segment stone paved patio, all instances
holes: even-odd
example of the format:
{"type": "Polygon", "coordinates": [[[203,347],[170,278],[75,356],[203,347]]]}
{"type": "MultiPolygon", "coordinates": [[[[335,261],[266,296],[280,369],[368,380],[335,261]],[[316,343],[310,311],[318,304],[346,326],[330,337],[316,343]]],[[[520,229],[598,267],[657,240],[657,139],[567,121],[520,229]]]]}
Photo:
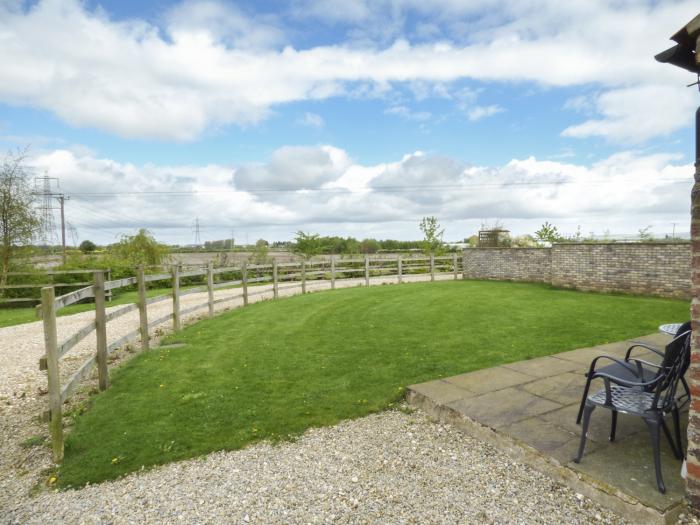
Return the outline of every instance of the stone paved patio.
{"type": "MultiPolygon", "coordinates": [[[[608,442],[611,413],[598,408],[592,415],[586,452],[580,464],[573,463],[580,438],[580,427],[575,421],[588,367],[593,357],[600,355],[623,356],[631,341],[622,341],[504,365],[420,384],[409,387],[409,401],[438,419],[451,422],[469,432],[496,443],[509,455],[528,462],[560,478],[563,482],[588,495],[600,500],[636,523],[648,522],[671,523],[682,507],[684,495],[684,483],[680,475],[680,462],[674,458],[667,441],[663,438],[662,453],[663,474],[667,489],[666,494],[660,494],[656,487],[649,434],[641,418],[619,414],[616,442],[608,442]]],[[[662,348],[671,338],[661,334],[651,334],[637,339],[662,348]]],[[[639,349],[635,355],[658,363],[658,356],[639,349]]],[[[683,424],[687,424],[687,411],[682,417],[683,424]]]]}

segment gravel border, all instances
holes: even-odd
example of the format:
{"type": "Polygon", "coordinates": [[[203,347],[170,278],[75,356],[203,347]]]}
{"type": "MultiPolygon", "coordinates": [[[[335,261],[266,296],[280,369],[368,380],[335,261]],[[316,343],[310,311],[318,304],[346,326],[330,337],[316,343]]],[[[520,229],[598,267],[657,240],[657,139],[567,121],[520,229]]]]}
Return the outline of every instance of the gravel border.
{"type": "Polygon", "coordinates": [[[577,524],[622,524],[624,520],[527,466],[511,461],[490,445],[462,434],[449,426],[433,423],[423,413],[394,410],[329,427],[311,430],[295,442],[273,446],[263,443],[239,451],[214,453],[206,457],[175,463],[76,491],[47,492],[14,506],[6,517],[10,523],[260,523],[465,523],[532,524],[558,523],[577,524]]]}

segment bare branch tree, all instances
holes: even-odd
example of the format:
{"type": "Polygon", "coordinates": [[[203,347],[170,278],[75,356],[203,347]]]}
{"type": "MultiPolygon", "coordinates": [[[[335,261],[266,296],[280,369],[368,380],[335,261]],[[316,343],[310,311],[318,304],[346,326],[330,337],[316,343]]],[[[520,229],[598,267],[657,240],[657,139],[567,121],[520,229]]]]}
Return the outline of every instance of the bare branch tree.
{"type": "Polygon", "coordinates": [[[17,248],[31,243],[40,226],[41,221],[34,206],[34,197],[29,182],[29,172],[26,165],[27,149],[8,152],[0,165],[0,284],[5,285],[11,262],[17,248]]]}

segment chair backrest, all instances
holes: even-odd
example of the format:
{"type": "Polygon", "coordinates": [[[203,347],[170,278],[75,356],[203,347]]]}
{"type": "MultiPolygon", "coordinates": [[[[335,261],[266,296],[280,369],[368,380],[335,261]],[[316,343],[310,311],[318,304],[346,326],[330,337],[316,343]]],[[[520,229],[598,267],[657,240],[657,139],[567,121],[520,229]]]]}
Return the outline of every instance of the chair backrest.
{"type": "Polygon", "coordinates": [[[679,381],[688,369],[690,362],[690,353],[691,331],[688,330],[678,335],[666,346],[663,360],[658,375],[660,379],[655,389],[654,404],[654,408],[666,411],[670,409],[675,401],[677,385],[679,381]]]}
{"type": "Polygon", "coordinates": [[[691,330],[691,321],[687,321],[680,325],[674,337],[681,335],[687,331],[691,330]]]}

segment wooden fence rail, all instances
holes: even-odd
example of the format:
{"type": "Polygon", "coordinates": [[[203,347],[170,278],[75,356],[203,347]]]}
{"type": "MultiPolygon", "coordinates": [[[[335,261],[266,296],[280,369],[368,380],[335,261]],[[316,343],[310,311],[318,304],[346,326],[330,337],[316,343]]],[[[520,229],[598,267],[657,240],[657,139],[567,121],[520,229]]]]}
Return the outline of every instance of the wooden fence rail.
{"type": "Polygon", "coordinates": [[[240,299],[245,307],[251,297],[272,293],[274,299],[278,298],[280,290],[299,289],[306,294],[309,286],[317,287],[330,283],[330,289],[335,289],[339,281],[358,281],[368,287],[372,280],[396,277],[396,283],[404,283],[409,275],[429,275],[430,281],[435,281],[437,275],[451,275],[455,280],[459,278],[460,270],[457,254],[445,257],[415,257],[344,259],[332,258],[328,261],[291,263],[251,264],[242,263],[239,267],[214,268],[210,262],[206,267],[184,271],[178,266],[172,266],[170,273],[147,275],[143,266],[138,268],[135,276],[114,280],[105,280],[105,271],[94,271],[91,285],[57,297],[54,285],[41,288],[40,316],[43,320],[45,353],[39,360],[39,369],[47,371],[49,392],[47,417],[51,436],[54,462],[61,462],[63,457],[62,406],[81,383],[97,367],[99,390],[106,390],[109,386],[108,356],[119,348],[140,341],[141,350],[148,350],[153,329],[171,321],[174,332],[180,330],[183,316],[203,309],[209,317],[214,315],[215,305],[240,299]],[[57,337],[57,310],[87,298],[95,298],[94,318],[59,344],[57,337]],[[60,379],[60,359],[94,331],[96,352],[82,363],[69,379],[62,386],[60,379]],[[112,341],[108,341],[108,323],[136,310],[139,314],[138,328],[112,341]],[[138,302],[106,311],[107,292],[137,284],[138,302]],[[171,293],[153,297],[147,297],[147,283],[170,281],[171,293]],[[154,319],[149,319],[149,305],[171,299],[173,310],[154,319]],[[179,298],[198,293],[206,294],[206,300],[182,309],[179,298]],[[240,292],[215,298],[214,290],[240,288],[240,292]],[[225,281],[220,278],[232,275],[240,276],[240,279],[225,281]],[[187,288],[181,289],[182,279],[187,279],[187,288]],[[202,285],[190,284],[201,278],[202,285]]]}
{"type": "MultiPolygon", "coordinates": [[[[23,294],[30,294],[32,289],[41,289],[48,286],[71,291],[75,289],[84,287],[88,285],[92,285],[92,281],[88,281],[93,275],[96,270],[87,269],[85,270],[48,270],[37,272],[7,272],[8,280],[15,280],[11,278],[25,278],[23,282],[11,282],[0,286],[0,304],[23,303],[41,303],[41,297],[34,296],[10,297],[5,297],[6,293],[18,290],[29,290],[23,294]],[[61,277],[69,276],[76,275],[84,276],[81,280],[72,282],[68,279],[61,280],[61,277]],[[41,279],[42,283],[30,282],[33,279],[41,279]]],[[[104,270],[110,275],[111,270],[104,270]]],[[[111,294],[107,294],[108,298],[111,298],[111,294]]]]}

